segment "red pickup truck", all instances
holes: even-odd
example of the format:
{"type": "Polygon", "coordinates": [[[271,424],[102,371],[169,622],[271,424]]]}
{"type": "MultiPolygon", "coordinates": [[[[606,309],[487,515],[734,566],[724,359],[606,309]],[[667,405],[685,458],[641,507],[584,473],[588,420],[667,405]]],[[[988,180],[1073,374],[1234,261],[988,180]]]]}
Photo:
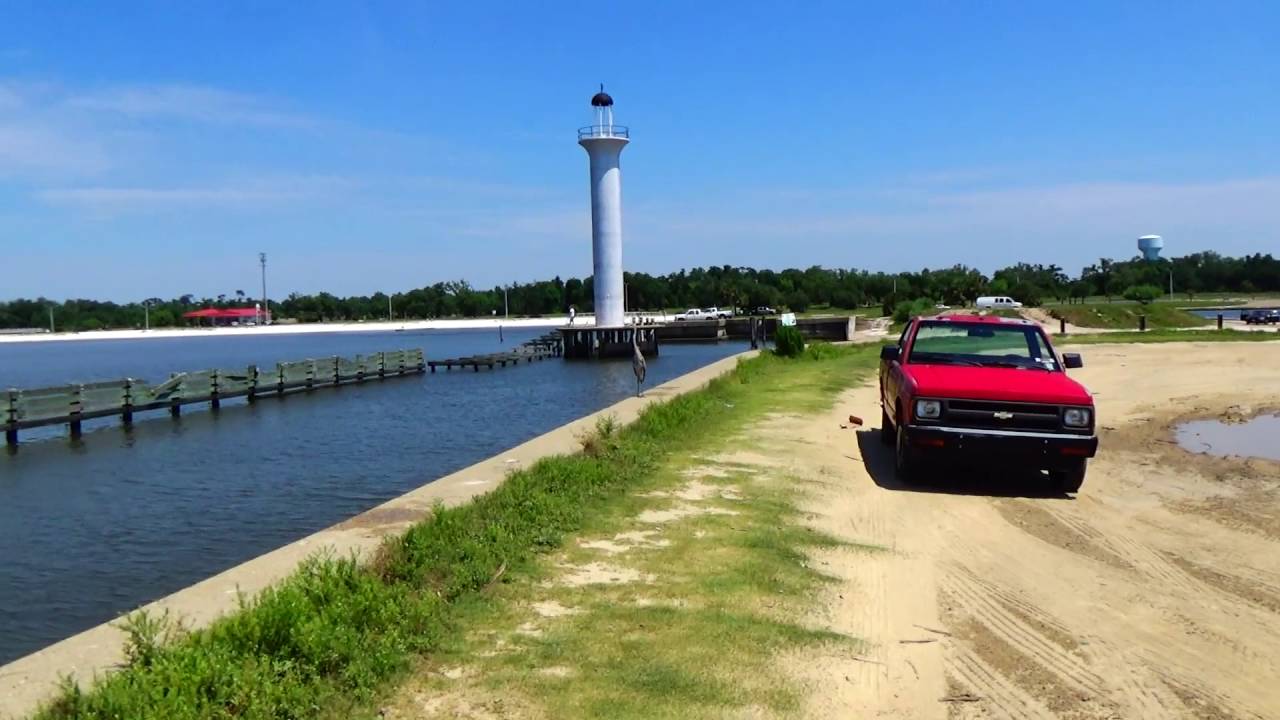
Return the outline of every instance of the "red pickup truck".
{"type": "Polygon", "coordinates": [[[1076,493],[1084,481],[1088,459],[1097,453],[1095,408],[1091,394],[1064,371],[1083,366],[1079,354],[1057,354],[1039,324],[983,314],[913,318],[896,343],[881,350],[880,385],[882,408],[881,441],[895,447],[895,471],[901,482],[918,482],[931,459],[969,460],[986,465],[997,463],[1046,471],[1058,491],[1076,493]]]}

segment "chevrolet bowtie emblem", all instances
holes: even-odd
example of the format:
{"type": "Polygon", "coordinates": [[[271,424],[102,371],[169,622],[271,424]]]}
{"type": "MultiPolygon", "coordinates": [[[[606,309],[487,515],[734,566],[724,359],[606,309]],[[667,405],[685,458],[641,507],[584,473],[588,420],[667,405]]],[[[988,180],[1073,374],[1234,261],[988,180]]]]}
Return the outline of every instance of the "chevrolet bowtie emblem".
{"type": "Polygon", "coordinates": [[[1005,411],[998,411],[993,413],[993,418],[1001,420],[1008,420],[1013,418],[1013,413],[1005,411]]]}

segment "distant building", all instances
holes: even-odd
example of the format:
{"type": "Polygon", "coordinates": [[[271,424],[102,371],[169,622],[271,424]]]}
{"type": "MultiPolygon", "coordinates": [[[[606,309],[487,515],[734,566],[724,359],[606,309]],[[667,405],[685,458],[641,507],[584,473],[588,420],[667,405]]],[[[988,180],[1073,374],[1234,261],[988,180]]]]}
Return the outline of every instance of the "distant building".
{"type": "Polygon", "coordinates": [[[1161,236],[1157,235],[1146,235],[1138,238],[1138,249],[1142,254],[1144,259],[1148,261],[1160,260],[1160,253],[1163,248],[1163,241],[1161,236]]]}

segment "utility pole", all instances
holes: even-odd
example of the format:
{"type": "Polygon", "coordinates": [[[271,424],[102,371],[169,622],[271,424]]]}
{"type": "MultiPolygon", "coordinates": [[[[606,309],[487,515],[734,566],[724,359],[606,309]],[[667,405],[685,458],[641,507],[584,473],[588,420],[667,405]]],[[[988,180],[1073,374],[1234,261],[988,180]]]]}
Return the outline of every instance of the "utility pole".
{"type": "Polygon", "coordinates": [[[54,318],[53,307],[51,304],[48,308],[49,316],[50,334],[55,332],[54,318]]]}
{"type": "Polygon", "coordinates": [[[509,320],[508,288],[508,286],[504,286],[503,290],[504,294],[504,319],[509,320]]]}
{"type": "Polygon", "coordinates": [[[392,299],[390,294],[387,295],[388,305],[388,318],[389,322],[394,320],[393,319],[392,299]]]}
{"type": "Polygon", "coordinates": [[[261,268],[262,294],[262,311],[263,313],[262,324],[269,324],[270,311],[267,297],[266,274],[266,252],[260,252],[259,256],[261,268]]]}
{"type": "Polygon", "coordinates": [[[1169,271],[1169,294],[1171,302],[1174,298],[1173,277],[1172,268],[1169,271]]]}
{"type": "Polygon", "coordinates": [[[144,312],[144,330],[149,331],[149,310],[150,300],[143,300],[144,312]]]}

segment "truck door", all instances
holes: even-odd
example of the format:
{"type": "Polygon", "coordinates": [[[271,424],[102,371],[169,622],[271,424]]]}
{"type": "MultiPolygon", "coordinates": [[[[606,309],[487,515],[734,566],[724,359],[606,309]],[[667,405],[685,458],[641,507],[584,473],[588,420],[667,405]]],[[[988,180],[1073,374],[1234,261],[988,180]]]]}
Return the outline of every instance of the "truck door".
{"type": "Polygon", "coordinates": [[[901,368],[902,354],[905,350],[905,343],[911,324],[907,324],[897,341],[897,346],[899,350],[899,360],[881,364],[880,377],[881,398],[883,406],[891,415],[901,384],[901,368]]]}

